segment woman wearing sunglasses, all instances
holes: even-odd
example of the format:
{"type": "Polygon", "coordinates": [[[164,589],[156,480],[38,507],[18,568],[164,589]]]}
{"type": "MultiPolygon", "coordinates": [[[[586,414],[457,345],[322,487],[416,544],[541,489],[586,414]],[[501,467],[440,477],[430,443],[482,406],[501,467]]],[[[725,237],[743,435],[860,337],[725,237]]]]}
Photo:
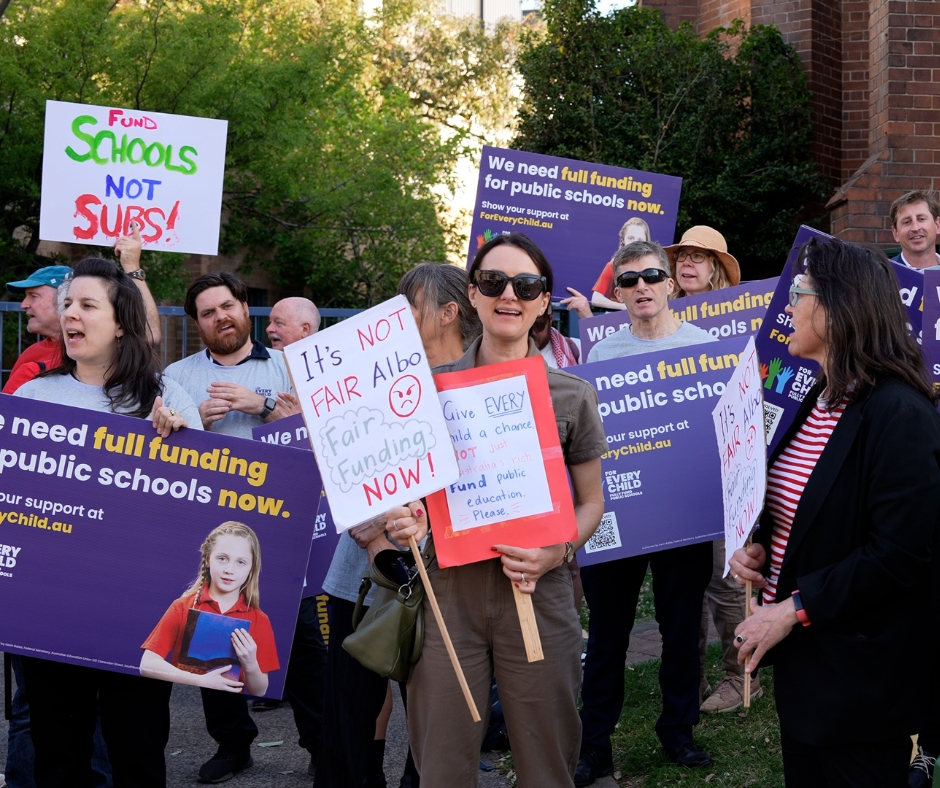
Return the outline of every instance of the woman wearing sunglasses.
{"type": "Polygon", "coordinates": [[[721,233],[708,226],[694,226],[684,233],[679,243],[664,248],[670,259],[671,268],[677,287],[673,297],[685,297],[737,285],[740,281],[740,268],[736,259],[728,253],[725,238],[721,233]]]}
{"type": "Polygon", "coordinates": [[[798,415],[769,459],[766,504],[752,547],[735,551],[730,563],[739,584],[749,581],[760,591],[760,606],[752,600],[752,615],[737,628],[741,662],[750,654],[749,671],[763,663],[772,663],[786,786],[793,788],[842,787],[905,788],[912,741],[927,693],[923,682],[937,681],[931,660],[937,620],[930,591],[936,581],[938,521],[940,517],[940,420],[919,347],[911,336],[890,263],[880,254],[832,239],[806,246],[786,311],[794,327],[787,346],[791,355],[817,361],[822,369],[817,385],[807,394],[798,415]],[[900,666],[906,653],[929,656],[925,665],[915,656],[903,681],[889,666],[900,666]]]}
{"type": "MultiPolygon", "coordinates": [[[[600,457],[607,449],[596,393],[589,384],[560,370],[546,369],[560,441],[572,483],[578,538],[574,542],[531,549],[494,544],[494,559],[442,570],[432,561],[429,574],[477,707],[489,707],[491,678],[495,672],[506,722],[510,733],[518,784],[524,788],[571,786],[578,753],[580,726],[576,705],[580,678],[581,629],[572,602],[572,580],[566,564],[596,529],[603,512],[600,457]],[[532,595],[545,659],[528,663],[513,596],[513,587],[532,595]]],[[[482,323],[482,334],[458,361],[437,367],[436,372],[456,371],[539,355],[528,331],[547,307],[553,283],[552,270],[542,252],[523,234],[496,236],[479,249],[469,269],[469,295],[482,323]]],[[[424,650],[408,681],[408,730],[422,786],[476,786],[479,769],[479,750],[486,727],[471,720],[433,616],[426,610],[424,650]]],[[[414,504],[389,511],[388,535],[404,544],[410,535],[422,539],[429,527],[422,506],[414,504]]]]}

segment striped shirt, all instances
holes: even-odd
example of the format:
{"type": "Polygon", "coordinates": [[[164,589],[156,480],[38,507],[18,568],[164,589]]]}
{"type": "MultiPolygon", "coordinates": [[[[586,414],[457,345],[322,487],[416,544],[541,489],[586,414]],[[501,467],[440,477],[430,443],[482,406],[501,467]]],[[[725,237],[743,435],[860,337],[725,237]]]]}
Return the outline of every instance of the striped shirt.
{"type": "Polygon", "coordinates": [[[767,586],[763,589],[763,603],[775,603],[777,584],[794,517],[805,486],[825,446],[848,403],[847,397],[832,413],[826,410],[826,401],[820,397],[806,420],[783,451],[779,455],[768,471],[767,490],[767,508],[773,518],[774,524],[770,548],[770,573],[767,586]]]}

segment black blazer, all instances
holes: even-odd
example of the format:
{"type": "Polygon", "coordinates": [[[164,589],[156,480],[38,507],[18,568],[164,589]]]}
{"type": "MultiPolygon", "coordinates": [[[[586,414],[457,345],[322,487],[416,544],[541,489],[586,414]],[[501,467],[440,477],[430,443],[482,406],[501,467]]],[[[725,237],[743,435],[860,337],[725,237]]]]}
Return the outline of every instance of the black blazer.
{"type": "MultiPolygon", "coordinates": [[[[940,528],[940,416],[925,397],[899,381],[889,380],[846,407],[809,479],[797,508],[778,583],[776,601],[784,601],[797,588],[812,625],[797,627],[764,658],[774,664],[775,692],[781,728],[798,740],[815,746],[865,741],[918,732],[924,687],[918,677],[936,664],[933,643],[934,544],[940,528]]],[[[787,445],[814,406],[819,390],[809,392],[797,417],[770,459],[771,463],[787,445]]],[[[774,522],[766,509],[754,538],[768,550],[774,522]]]]}

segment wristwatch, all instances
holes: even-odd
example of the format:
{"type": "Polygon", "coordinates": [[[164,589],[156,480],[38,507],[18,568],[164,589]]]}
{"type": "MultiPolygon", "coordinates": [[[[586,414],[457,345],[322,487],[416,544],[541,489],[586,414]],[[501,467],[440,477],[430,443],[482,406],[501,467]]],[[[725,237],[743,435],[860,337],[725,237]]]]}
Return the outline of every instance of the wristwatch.
{"type": "Polygon", "coordinates": [[[572,542],[568,541],[569,542],[565,542],[565,554],[563,559],[565,564],[569,564],[573,559],[575,555],[575,550],[572,542]]]}
{"type": "Polygon", "coordinates": [[[127,273],[130,278],[141,281],[146,281],[146,273],[143,269],[139,268],[127,273]]]}
{"type": "Polygon", "coordinates": [[[260,415],[261,418],[264,419],[274,411],[277,405],[277,401],[271,397],[266,397],[264,403],[264,407],[260,415]]]}

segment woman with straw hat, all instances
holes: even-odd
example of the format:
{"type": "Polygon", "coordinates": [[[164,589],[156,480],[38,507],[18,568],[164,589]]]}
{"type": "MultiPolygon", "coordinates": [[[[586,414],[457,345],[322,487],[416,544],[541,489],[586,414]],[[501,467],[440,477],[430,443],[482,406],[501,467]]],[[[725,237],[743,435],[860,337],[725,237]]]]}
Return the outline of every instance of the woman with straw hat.
{"type": "Polygon", "coordinates": [[[724,236],[716,230],[708,226],[700,225],[692,227],[685,232],[679,242],[664,248],[670,259],[674,279],[678,288],[673,297],[675,298],[698,294],[740,284],[740,267],[736,258],[729,254],[724,236]]]}

